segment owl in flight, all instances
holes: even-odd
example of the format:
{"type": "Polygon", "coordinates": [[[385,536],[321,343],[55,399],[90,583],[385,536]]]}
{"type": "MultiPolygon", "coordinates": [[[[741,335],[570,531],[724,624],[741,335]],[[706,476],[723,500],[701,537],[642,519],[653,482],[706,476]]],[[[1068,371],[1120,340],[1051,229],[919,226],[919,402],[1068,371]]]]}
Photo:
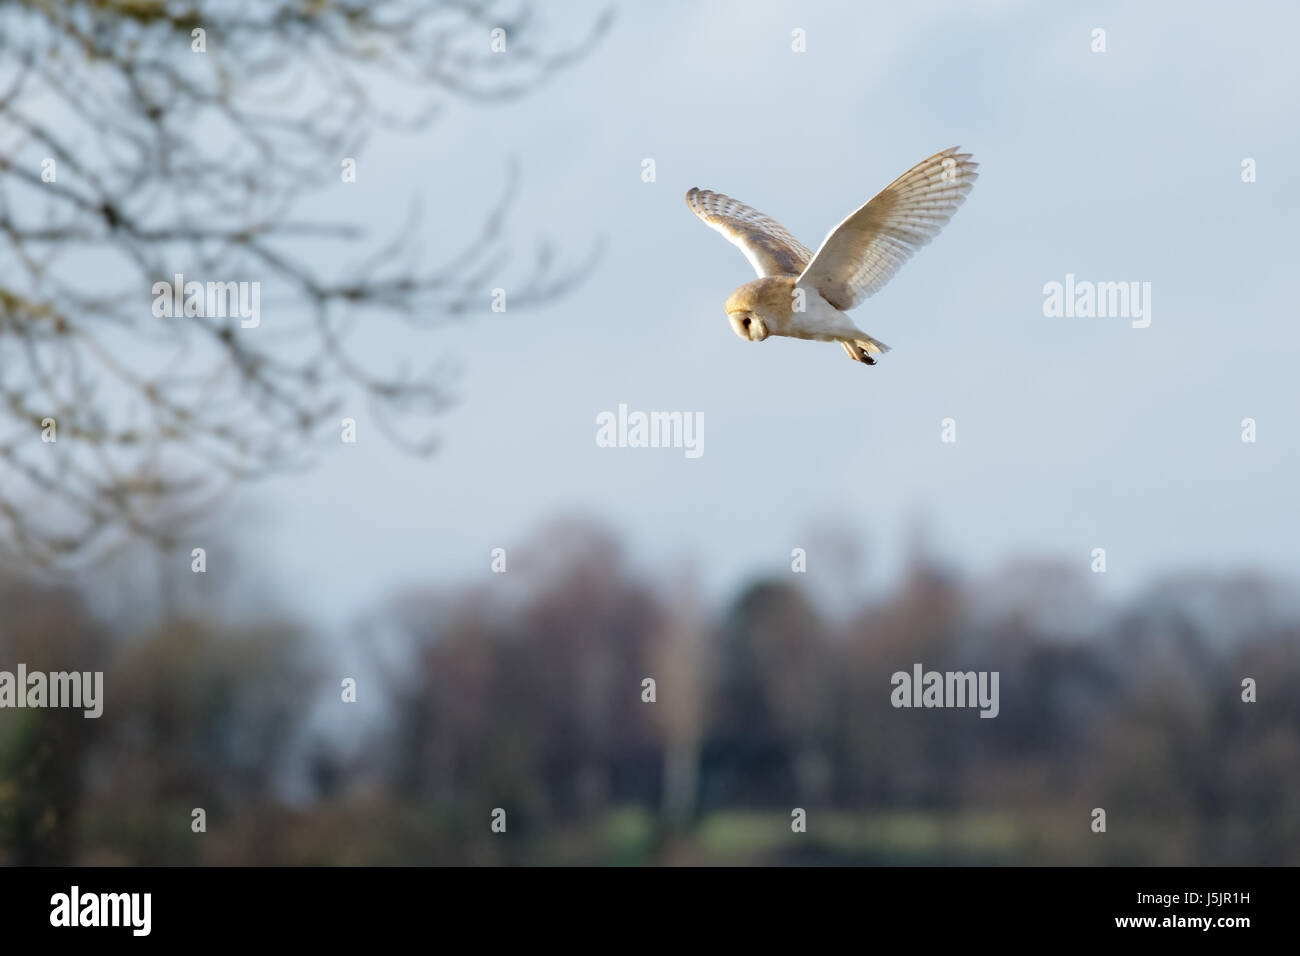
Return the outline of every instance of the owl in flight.
{"type": "Polygon", "coordinates": [[[739,248],[760,276],[735,290],[724,305],[736,335],[757,343],[772,335],[820,341],[838,341],[853,360],[874,366],[872,355],[887,352],[889,347],[857,328],[846,312],[877,292],[918,248],[929,242],[950,219],[979,176],[971,155],[953,147],[935,154],[909,170],[833,228],[814,255],[778,222],[721,193],[691,188],[685,198],[694,213],[739,248]]]}

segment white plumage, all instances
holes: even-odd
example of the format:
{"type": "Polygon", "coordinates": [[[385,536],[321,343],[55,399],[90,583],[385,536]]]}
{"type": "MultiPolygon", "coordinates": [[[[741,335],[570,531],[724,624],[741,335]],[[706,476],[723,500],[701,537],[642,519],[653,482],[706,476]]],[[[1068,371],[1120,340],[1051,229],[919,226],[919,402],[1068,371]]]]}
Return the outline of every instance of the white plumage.
{"type": "Polygon", "coordinates": [[[939,152],[913,167],[833,228],[814,255],[777,221],[726,195],[693,187],[685,198],[694,213],[740,249],[760,277],[734,291],[725,308],[738,335],[754,342],[771,335],[839,341],[854,360],[874,365],[870,354],[881,354],[889,348],[857,328],[845,313],[878,291],[916,251],[937,235],[966,197],[978,175],[972,156],[955,147],[939,152]]]}

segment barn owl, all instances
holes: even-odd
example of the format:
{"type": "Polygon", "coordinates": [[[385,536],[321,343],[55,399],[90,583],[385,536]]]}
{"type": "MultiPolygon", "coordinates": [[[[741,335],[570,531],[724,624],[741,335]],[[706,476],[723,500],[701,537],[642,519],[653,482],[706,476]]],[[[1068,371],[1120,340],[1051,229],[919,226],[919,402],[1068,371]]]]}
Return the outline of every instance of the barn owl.
{"type": "Polygon", "coordinates": [[[736,335],[757,343],[773,335],[821,341],[839,341],[853,360],[874,366],[872,355],[887,352],[890,348],[858,328],[846,313],[879,290],[917,249],[929,242],[950,219],[979,176],[971,156],[955,147],[939,152],[913,167],[833,228],[814,255],[778,222],[723,194],[692,187],[685,199],[694,213],[739,248],[760,276],[735,290],[724,306],[736,335]]]}

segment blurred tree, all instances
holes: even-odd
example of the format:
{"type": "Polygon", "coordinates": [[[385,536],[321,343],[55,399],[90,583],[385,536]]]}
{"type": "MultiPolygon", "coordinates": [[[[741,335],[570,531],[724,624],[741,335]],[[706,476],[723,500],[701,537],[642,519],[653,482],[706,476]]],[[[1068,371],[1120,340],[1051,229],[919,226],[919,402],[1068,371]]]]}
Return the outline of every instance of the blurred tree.
{"type": "Polygon", "coordinates": [[[168,863],[274,862],[280,852],[276,826],[293,752],[318,683],[295,629],[270,621],[249,628],[217,628],[180,617],[135,640],[116,655],[104,681],[114,696],[99,723],[99,744],[84,764],[88,790],[81,822],[88,856],[153,865],[168,863]],[[209,830],[223,834],[220,840],[207,840],[191,832],[191,810],[204,808],[209,830]]]}
{"type": "Polygon", "coordinates": [[[695,574],[683,573],[672,588],[672,597],[658,615],[659,626],[651,638],[644,675],[655,680],[655,701],[649,708],[663,740],[662,811],[666,830],[673,833],[695,822],[700,783],[699,777],[705,726],[706,700],[708,691],[705,644],[710,636],[711,623],[698,593],[695,574]]]}
{"type": "Polygon", "coordinates": [[[824,691],[833,675],[826,638],[819,617],[799,589],[786,583],[761,582],[751,586],[734,605],[723,628],[714,670],[705,754],[704,782],[711,806],[721,802],[760,806],[793,805],[792,801],[820,801],[828,785],[824,765],[825,730],[830,700],[824,691]]]}
{"type": "Polygon", "coordinates": [[[931,805],[948,801],[959,777],[953,771],[965,752],[961,729],[969,714],[943,710],[897,710],[890,705],[891,677],[897,671],[909,672],[916,662],[935,670],[955,669],[960,660],[956,654],[970,634],[966,598],[958,580],[935,565],[928,556],[917,551],[897,592],[863,611],[850,625],[844,653],[847,657],[836,685],[838,703],[836,744],[843,785],[840,796],[852,795],[878,805],[931,805]]]}
{"type": "MultiPolygon", "coordinates": [[[[306,438],[334,419],[342,397],[360,390],[388,436],[420,452],[433,443],[408,431],[445,407],[450,397],[441,370],[366,369],[349,349],[350,333],[361,322],[372,337],[385,319],[424,329],[486,301],[505,256],[504,223],[510,188],[483,222],[464,226],[463,250],[435,268],[421,261],[412,223],[381,243],[368,238],[361,222],[317,215],[323,198],[374,127],[428,123],[448,97],[479,102],[520,95],[588,49],[609,21],[601,16],[587,37],[551,53],[530,4],[412,0],[200,0],[179,6],[166,0],[16,0],[0,8],[0,492],[0,522],[28,559],[53,562],[127,532],[162,537],[180,520],[209,511],[215,498],[241,479],[300,463],[306,438]],[[275,304],[274,328],[242,328],[239,315],[166,317],[153,314],[154,286],[179,274],[203,282],[255,282],[275,304]],[[504,29],[505,52],[491,50],[495,29],[504,29]]],[[[509,291],[514,307],[557,295],[582,269],[557,270],[544,247],[531,275],[509,291]]]]}
{"type": "MultiPolygon", "coordinates": [[[[86,719],[80,709],[8,709],[0,710],[0,863],[58,865],[72,862],[79,843],[76,827],[85,796],[84,764],[99,744],[99,719],[86,719]]],[[[0,564],[0,669],[12,672],[20,661],[32,672],[85,671],[102,667],[110,654],[108,634],[91,618],[77,592],[66,586],[51,587],[13,576],[0,564]]]]}
{"type": "Polygon", "coordinates": [[[1300,697],[1300,617],[1277,602],[1226,641],[1217,634],[1219,606],[1204,593],[1241,594],[1227,579],[1208,580],[1191,596],[1159,588],[1099,615],[1094,632],[1065,641],[1052,621],[1010,604],[992,617],[974,585],[918,562],[897,588],[837,627],[805,593],[784,580],[754,581],[721,615],[705,612],[689,576],[652,588],[631,569],[615,539],[587,524],[556,523],[511,555],[510,571],[481,584],[407,596],[378,612],[388,643],[366,648],[379,673],[366,681],[367,699],[385,703],[372,718],[338,702],[337,649],[275,619],[239,624],[221,606],[130,630],[101,626],[78,590],[41,584],[0,565],[0,670],[22,660],[32,669],[104,668],[106,707],[99,721],[54,709],[0,709],[0,863],[527,863],[816,861],[882,863],[1294,864],[1300,860],[1300,697]],[[889,675],[918,661],[928,668],[994,670],[1002,675],[999,718],[982,721],[972,709],[894,709],[889,675]],[[806,839],[789,833],[793,805],[815,813],[806,839]],[[508,810],[510,840],[496,839],[487,824],[494,807],[508,810]],[[1105,839],[1089,831],[1089,811],[1099,805],[1109,812],[1105,839]],[[209,835],[190,833],[190,810],[207,809],[209,835]],[[643,703],[641,680],[656,677],[657,702],[643,703]],[[1257,680],[1258,700],[1241,700],[1241,680],[1257,680]]]}
{"type": "Polygon", "coordinates": [[[560,522],[542,532],[532,544],[511,551],[510,570],[487,587],[473,588],[451,599],[430,596],[403,601],[399,624],[411,642],[386,669],[385,690],[395,731],[389,751],[390,769],[404,799],[442,807],[475,819],[492,806],[513,807],[512,827],[525,830],[552,821],[597,816],[612,800],[655,801],[663,754],[652,706],[641,702],[641,678],[649,673],[653,636],[660,631],[663,614],[651,594],[629,579],[613,539],[583,523],[560,522]]]}

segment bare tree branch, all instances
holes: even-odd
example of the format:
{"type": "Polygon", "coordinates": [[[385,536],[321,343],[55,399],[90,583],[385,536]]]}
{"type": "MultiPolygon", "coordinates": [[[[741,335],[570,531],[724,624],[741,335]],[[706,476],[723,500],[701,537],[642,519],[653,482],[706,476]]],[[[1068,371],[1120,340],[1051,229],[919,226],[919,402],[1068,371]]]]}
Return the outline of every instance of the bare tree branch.
{"type": "MultiPolygon", "coordinates": [[[[552,49],[530,5],[468,0],[62,0],[16,0],[0,12],[0,529],[31,560],[52,564],[96,552],[123,532],[168,541],[169,531],[208,511],[238,482],[305,463],[312,442],[358,392],[386,435],[415,453],[433,450],[428,421],[453,402],[445,366],[398,371],[365,367],[349,340],[357,328],[374,337],[385,321],[426,329],[487,303],[493,279],[509,259],[505,223],[517,180],[512,166],[501,199],[450,260],[431,268],[417,257],[418,212],[394,235],[373,242],[362,223],[304,216],[312,196],[339,183],[340,168],[378,127],[420,127],[452,97],[482,102],[521,95],[586,52],[608,26],[607,14],[575,41],[552,49]],[[159,314],[156,286],[178,275],[203,283],[255,282],[277,319],[254,329],[201,295],[202,315],[159,314]],[[356,265],[345,271],[326,265],[342,248],[356,265]],[[499,28],[508,52],[493,53],[490,40],[499,28]]],[[[512,306],[547,300],[569,288],[590,262],[559,270],[544,247],[526,285],[510,289],[512,306]]]]}

